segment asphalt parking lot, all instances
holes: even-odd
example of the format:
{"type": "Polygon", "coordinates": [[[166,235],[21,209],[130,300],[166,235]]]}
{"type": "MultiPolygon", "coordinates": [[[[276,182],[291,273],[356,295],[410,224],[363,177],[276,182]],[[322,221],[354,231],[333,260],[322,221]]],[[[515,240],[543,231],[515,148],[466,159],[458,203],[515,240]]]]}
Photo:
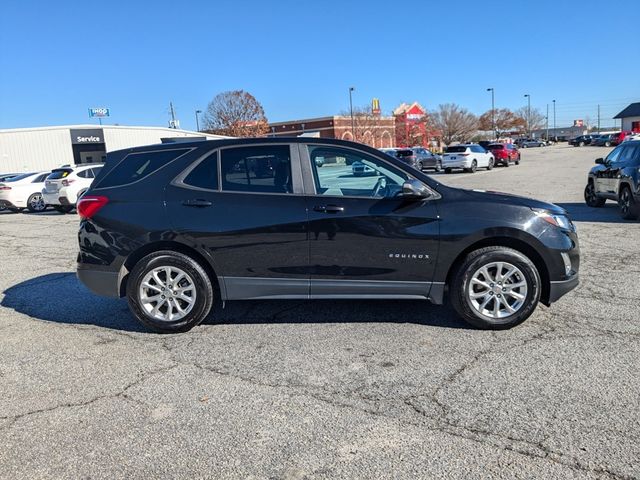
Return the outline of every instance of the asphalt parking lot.
{"type": "Polygon", "coordinates": [[[457,319],[451,308],[410,301],[240,302],[217,308],[209,322],[185,334],[166,336],[148,333],[134,321],[125,302],[92,296],[75,278],[77,216],[48,212],[36,215],[0,213],[0,479],[57,478],[408,478],[640,478],[640,222],[621,221],[614,203],[596,211],[583,205],[582,195],[587,171],[607,149],[594,147],[576,148],[561,146],[522,150],[522,165],[469,174],[436,175],[445,183],[470,188],[505,191],[552,201],[568,209],[578,227],[582,249],[581,286],[548,309],[542,305],[526,323],[507,332],[476,331],[457,319]]]}

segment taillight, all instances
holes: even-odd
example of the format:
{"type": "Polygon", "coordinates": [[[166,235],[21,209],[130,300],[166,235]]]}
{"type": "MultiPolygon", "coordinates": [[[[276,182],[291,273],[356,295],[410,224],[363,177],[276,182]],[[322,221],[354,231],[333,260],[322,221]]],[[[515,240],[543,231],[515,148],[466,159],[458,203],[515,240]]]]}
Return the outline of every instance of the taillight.
{"type": "Polygon", "coordinates": [[[88,196],[84,195],[78,202],[76,208],[78,213],[81,218],[85,219],[89,219],[93,217],[102,207],[108,203],[109,199],[105,196],[88,196]]]}
{"type": "Polygon", "coordinates": [[[68,186],[76,180],[73,179],[63,179],[61,182],[62,185],[64,186],[68,186]]]}
{"type": "Polygon", "coordinates": [[[458,155],[462,156],[467,156],[470,154],[468,153],[462,153],[458,155]]]}
{"type": "Polygon", "coordinates": [[[0,190],[11,190],[11,187],[7,186],[0,186],[0,190]]]}

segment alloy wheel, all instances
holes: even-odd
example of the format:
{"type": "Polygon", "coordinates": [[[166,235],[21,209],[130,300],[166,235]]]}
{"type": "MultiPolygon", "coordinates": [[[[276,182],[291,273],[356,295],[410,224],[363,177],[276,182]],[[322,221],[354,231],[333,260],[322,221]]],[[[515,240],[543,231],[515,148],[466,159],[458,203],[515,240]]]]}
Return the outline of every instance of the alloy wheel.
{"type": "Polygon", "coordinates": [[[620,199],[619,205],[620,205],[621,212],[624,216],[628,215],[631,207],[631,199],[629,190],[625,187],[621,194],[620,199]]]}
{"type": "Polygon", "coordinates": [[[148,315],[156,320],[167,321],[175,321],[184,318],[194,307],[196,300],[196,291],[193,279],[182,269],[172,266],[154,268],[144,276],[140,285],[138,294],[141,305],[148,315]]]}
{"type": "Polygon", "coordinates": [[[41,194],[34,194],[30,197],[29,202],[31,209],[33,211],[39,212],[45,210],[46,206],[46,205],[43,198],[41,194]]]}
{"type": "Polygon", "coordinates": [[[471,306],[480,314],[493,319],[503,319],[509,317],[517,312],[525,305],[528,289],[527,281],[522,271],[513,264],[506,262],[492,262],[481,267],[474,273],[469,284],[467,295],[471,306]]]}

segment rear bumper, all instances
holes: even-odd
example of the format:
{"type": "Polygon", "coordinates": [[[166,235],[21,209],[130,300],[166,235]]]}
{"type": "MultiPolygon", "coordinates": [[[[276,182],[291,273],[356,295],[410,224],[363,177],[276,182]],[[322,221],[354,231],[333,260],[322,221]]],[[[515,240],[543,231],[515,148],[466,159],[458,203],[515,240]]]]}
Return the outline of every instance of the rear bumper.
{"type": "Polygon", "coordinates": [[[42,194],[44,202],[49,205],[60,205],[59,196],[59,192],[52,193],[48,193],[44,191],[43,190],[42,194]]]}
{"type": "Polygon", "coordinates": [[[77,277],[89,290],[101,296],[119,298],[119,276],[118,272],[105,271],[92,269],[81,268],[79,264],[77,271],[77,277]]]}
{"type": "Polygon", "coordinates": [[[578,286],[579,282],[579,276],[576,272],[571,278],[561,281],[550,281],[549,299],[549,303],[552,303],[558,300],[563,296],[578,286]]]}
{"type": "Polygon", "coordinates": [[[446,160],[442,162],[442,167],[445,168],[470,168],[471,166],[471,160],[457,161],[446,161],[446,160]]]}

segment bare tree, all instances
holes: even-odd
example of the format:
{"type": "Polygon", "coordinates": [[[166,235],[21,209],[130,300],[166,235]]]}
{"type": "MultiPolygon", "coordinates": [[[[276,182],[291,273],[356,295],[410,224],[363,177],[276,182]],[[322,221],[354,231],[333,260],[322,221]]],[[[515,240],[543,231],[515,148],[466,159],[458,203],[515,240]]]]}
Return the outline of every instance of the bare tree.
{"type": "Polygon", "coordinates": [[[538,130],[544,128],[546,123],[546,117],[537,109],[533,107],[530,111],[530,119],[529,116],[529,111],[528,107],[522,107],[515,111],[515,115],[523,122],[523,128],[528,128],[529,131],[538,130]]]}
{"type": "Polygon", "coordinates": [[[440,131],[443,141],[447,144],[456,141],[465,141],[472,137],[478,129],[478,121],[477,117],[464,108],[453,103],[439,105],[438,110],[434,112],[433,119],[435,127],[440,131]]]}
{"type": "Polygon", "coordinates": [[[526,123],[525,119],[521,118],[509,109],[504,108],[502,109],[495,109],[493,117],[492,116],[492,110],[487,111],[479,117],[479,130],[491,131],[495,130],[498,137],[514,129],[521,129],[525,127],[526,123]],[[495,122],[495,128],[494,126],[492,122],[495,122]]]}
{"type": "Polygon", "coordinates": [[[269,131],[267,119],[262,106],[251,94],[242,90],[224,92],[215,96],[208,106],[204,116],[205,131],[212,133],[236,137],[252,137],[265,135],[269,131]]]}

